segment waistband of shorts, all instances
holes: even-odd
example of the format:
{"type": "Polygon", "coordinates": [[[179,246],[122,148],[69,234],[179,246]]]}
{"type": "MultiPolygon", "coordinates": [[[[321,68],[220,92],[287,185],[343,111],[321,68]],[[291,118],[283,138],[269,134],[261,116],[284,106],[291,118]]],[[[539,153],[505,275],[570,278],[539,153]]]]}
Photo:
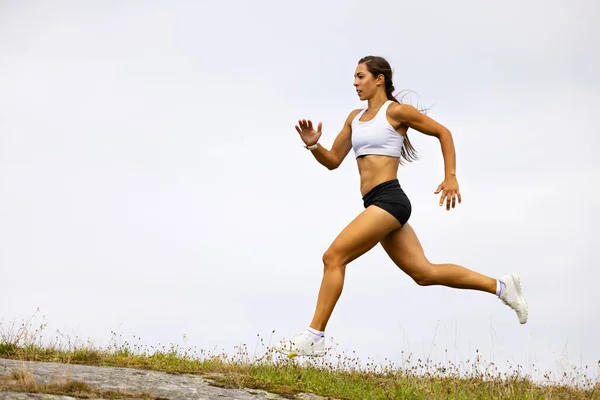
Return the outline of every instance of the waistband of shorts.
{"type": "Polygon", "coordinates": [[[399,181],[397,178],[395,179],[383,182],[375,186],[368,192],[363,196],[362,200],[364,201],[369,198],[375,195],[379,192],[390,188],[396,188],[401,189],[401,184],[400,186],[399,181]]]}

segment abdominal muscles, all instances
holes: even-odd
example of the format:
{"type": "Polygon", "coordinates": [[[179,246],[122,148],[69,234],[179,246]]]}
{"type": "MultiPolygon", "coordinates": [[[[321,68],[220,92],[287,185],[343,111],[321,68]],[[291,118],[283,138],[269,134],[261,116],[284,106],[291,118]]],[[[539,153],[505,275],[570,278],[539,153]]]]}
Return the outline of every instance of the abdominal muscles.
{"type": "Polygon", "coordinates": [[[378,184],[397,178],[397,173],[399,165],[399,160],[397,157],[393,157],[380,155],[365,155],[357,158],[357,162],[360,176],[360,189],[362,197],[378,184]]]}

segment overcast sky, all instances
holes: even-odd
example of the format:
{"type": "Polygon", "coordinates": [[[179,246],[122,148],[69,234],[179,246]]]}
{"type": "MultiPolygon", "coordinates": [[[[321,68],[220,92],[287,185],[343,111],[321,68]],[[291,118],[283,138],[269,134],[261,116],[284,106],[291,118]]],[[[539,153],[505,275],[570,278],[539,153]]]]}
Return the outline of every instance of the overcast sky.
{"type": "Polygon", "coordinates": [[[398,270],[379,246],[348,266],[344,291],[326,331],[344,351],[380,362],[401,360],[401,352],[438,359],[465,362],[479,350],[485,361],[561,372],[567,363],[589,365],[595,375],[600,358],[599,215],[598,107],[600,103],[600,4],[591,0],[580,0],[375,2],[353,0],[285,2],[262,1],[207,2],[139,1],[117,2],[0,2],[0,323],[24,319],[40,307],[52,330],[106,344],[113,330],[131,342],[134,335],[148,345],[179,343],[187,336],[186,346],[234,352],[234,346],[246,342],[253,351],[257,334],[275,341],[305,329],[311,320],[322,275],[321,256],[342,228],[363,210],[356,164],[352,151],[338,170],[328,172],[306,151],[293,126],[300,117],[323,122],[322,144],[329,148],[351,109],[363,107],[352,86],[356,62],[365,55],[384,55],[393,65],[395,89],[416,91],[407,98],[412,104],[432,107],[429,115],[451,129],[457,150],[457,174],[464,202],[450,213],[440,208],[434,191],[443,178],[443,160],[438,141],[410,130],[409,134],[422,159],[399,170],[399,180],[413,203],[412,223],[431,262],[455,262],[494,277],[513,271],[520,273],[530,308],[528,324],[520,326],[515,313],[491,295],[439,287],[420,287],[398,270]]]}

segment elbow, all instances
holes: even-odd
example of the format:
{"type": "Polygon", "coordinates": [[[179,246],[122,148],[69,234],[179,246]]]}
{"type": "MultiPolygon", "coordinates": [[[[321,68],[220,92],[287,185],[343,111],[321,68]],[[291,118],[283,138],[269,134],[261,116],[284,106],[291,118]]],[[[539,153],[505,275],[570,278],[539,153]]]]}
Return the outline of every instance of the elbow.
{"type": "Polygon", "coordinates": [[[439,131],[437,135],[439,139],[450,138],[452,137],[452,135],[449,129],[445,128],[443,128],[443,129],[439,131]]]}
{"type": "Polygon", "coordinates": [[[326,168],[331,171],[336,169],[340,166],[341,162],[338,160],[334,160],[336,159],[332,160],[328,163],[327,162],[326,168]]]}
{"type": "Polygon", "coordinates": [[[433,136],[438,139],[441,143],[451,142],[453,141],[451,132],[448,129],[444,128],[440,130],[436,130],[433,136]]]}

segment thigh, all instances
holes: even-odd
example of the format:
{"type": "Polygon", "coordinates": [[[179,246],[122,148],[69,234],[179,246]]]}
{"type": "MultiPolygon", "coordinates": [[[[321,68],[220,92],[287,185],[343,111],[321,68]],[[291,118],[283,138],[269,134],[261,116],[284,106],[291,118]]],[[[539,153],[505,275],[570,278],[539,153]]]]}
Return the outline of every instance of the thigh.
{"type": "Polygon", "coordinates": [[[386,211],[376,206],[372,205],[368,207],[346,226],[335,239],[323,257],[334,258],[335,262],[339,262],[343,264],[348,264],[372,248],[384,238],[389,233],[401,225],[396,218],[386,211]]]}
{"type": "Polygon", "coordinates": [[[380,242],[383,248],[396,265],[407,274],[411,276],[418,272],[429,264],[421,244],[413,228],[407,223],[401,228],[395,230],[384,237],[380,242]]]}

